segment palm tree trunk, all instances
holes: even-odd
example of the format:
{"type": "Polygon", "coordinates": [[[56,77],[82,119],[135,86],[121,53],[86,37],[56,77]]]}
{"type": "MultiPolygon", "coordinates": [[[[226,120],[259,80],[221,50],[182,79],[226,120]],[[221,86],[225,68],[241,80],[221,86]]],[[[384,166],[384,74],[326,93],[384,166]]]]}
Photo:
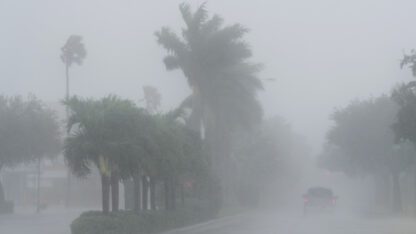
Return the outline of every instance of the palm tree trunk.
{"type": "Polygon", "coordinates": [[[165,209],[168,210],[175,210],[176,208],[176,193],[175,189],[174,180],[171,178],[166,178],[164,182],[164,191],[165,209]]]}
{"type": "Polygon", "coordinates": [[[212,129],[210,133],[210,148],[213,153],[213,173],[219,180],[221,188],[221,194],[219,202],[225,205],[231,205],[233,200],[234,202],[232,185],[234,184],[233,177],[234,177],[231,163],[230,136],[226,128],[219,123],[216,123],[211,126],[212,129]]]}
{"type": "MultiPolygon", "coordinates": [[[[0,205],[5,202],[5,194],[2,182],[0,179],[0,205]]],[[[0,163],[0,173],[1,171],[1,170],[3,167],[2,163],[1,165],[0,163]]]]}
{"type": "Polygon", "coordinates": [[[37,170],[37,175],[36,192],[36,212],[39,213],[41,209],[40,208],[40,185],[41,169],[41,158],[39,157],[37,161],[38,161],[37,170]]]}
{"type": "Polygon", "coordinates": [[[111,174],[111,192],[112,206],[112,210],[113,212],[117,212],[119,209],[119,176],[117,171],[113,171],[111,174]]]}
{"type": "Polygon", "coordinates": [[[0,204],[4,203],[5,201],[5,195],[3,187],[1,180],[0,181],[0,204]]]}
{"type": "MultiPolygon", "coordinates": [[[[416,165],[415,163],[413,174],[414,172],[414,179],[413,177],[414,181],[413,179],[414,186],[413,191],[414,199],[413,203],[414,201],[414,211],[416,215],[416,165]]],[[[1,203],[1,199],[0,201],[1,203]]]]}
{"type": "MultiPolygon", "coordinates": [[[[69,207],[71,194],[71,172],[69,168],[68,169],[67,174],[66,191],[65,206],[68,207],[69,207]]],[[[69,89],[69,66],[68,61],[65,65],[66,84],[66,89],[65,100],[68,101],[69,99],[70,94],[69,89]]],[[[69,110],[67,105],[66,107],[66,120],[68,120],[69,116],[69,110]]]]}
{"type": "Polygon", "coordinates": [[[173,179],[171,177],[169,185],[170,189],[170,201],[171,209],[174,210],[176,209],[176,189],[175,184],[173,179]]]}
{"type": "Polygon", "coordinates": [[[137,175],[133,177],[134,189],[134,209],[136,212],[140,211],[141,207],[141,202],[140,185],[140,177],[141,176],[137,175]]]}
{"type": "Polygon", "coordinates": [[[153,178],[150,178],[150,206],[151,210],[156,210],[156,192],[155,185],[156,187],[155,180],[153,178]]]}
{"type": "Polygon", "coordinates": [[[171,210],[170,199],[170,194],[169,183],[168,179],[165,179],[164,182],[164,192],[165,208],[167,210],[171,210]]]}
{"type": "Polygon", "coordinates": [[[400,214],[402,211],[402,204],[400,187],[399,174],[398,172],[393,172],[392,176],[393,188],[393,212],[397,214],[400,214]]]}
{"type": "Polygon", "coordinates": [[[149,190],[148,189],[148,185],[147,176],[142,176],[142,208],[143,210],[147,210],[148,208],[148,194],[149,190]]]}
{"type": "Polygon", "coordinates": [[[185,204],[185,195],[184,186],[182,182],[180,185],[180,188],[181,202],[182,206],[186,205],[185,204]]]}
{"type": "Polygon", "coordinates": [[[66,76],[66,100],[70,99],[69,98],[70,93],[69,92],[69,64],[66,64],[66,68],[65,72],[66,76]]]}
{"type": "Polygon", "coordinates": [[[382,180],[382,200],[384,207],[384,211],[387,212],[389,211],[389,207],[391,210],[392,198],[392,182],[389,175],[387,173],[383,173],[382,180]]]}
{"type": "Polygon", "coordinates": [[[110,199],[110,178],[106,175],[102,174],[101,177],[102,195],[102,209],[104,214],[108,214],[109,213],[110,199]]]}

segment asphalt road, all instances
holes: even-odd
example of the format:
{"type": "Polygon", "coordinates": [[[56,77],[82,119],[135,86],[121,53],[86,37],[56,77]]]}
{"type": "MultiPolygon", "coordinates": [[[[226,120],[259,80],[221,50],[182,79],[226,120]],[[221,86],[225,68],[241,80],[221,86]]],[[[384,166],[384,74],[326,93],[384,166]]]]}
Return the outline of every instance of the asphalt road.
{"type": "Polygon", "coordinates": [[[359,217],[355,215],[347,214],[331,214],[311,215],[306,217],[299,213],[290,213],[266,212],[240,216],[235,218],[230,218],[227,220],[216,221],[209,223],[171,231],[164,234],[416,234],[416,219],[412,218],[369,218],[359,217]]]}
{"type": "MultiPolygon", "coordinates": [[[[194,226],[167,232],[164,234],[416,234],[416,219],[408,218],[384,218],[372,219],[343,214],[321,215],[313,215],[305,217],[298,213],[259,212],[255,214],[249,214],[217,220],[194,226]]],[[[44,212],[40,214],[22,214],[6,215],[0,216],[0,234],[69,234],[69,224],[82,211],[70,211],[60,210],[54,211],[44,212]]]]}
{"type": "Polygon", "coordinates": [[[60,209],[58,210],[50,210],[44,211],[38,214],[32,211],[18,212],[20,213],[9,215],[0,215],[0,234],[70,234],[69,226],[72,220],[76,218],[82,211],[80,210],[70,210],[60,209]]]}

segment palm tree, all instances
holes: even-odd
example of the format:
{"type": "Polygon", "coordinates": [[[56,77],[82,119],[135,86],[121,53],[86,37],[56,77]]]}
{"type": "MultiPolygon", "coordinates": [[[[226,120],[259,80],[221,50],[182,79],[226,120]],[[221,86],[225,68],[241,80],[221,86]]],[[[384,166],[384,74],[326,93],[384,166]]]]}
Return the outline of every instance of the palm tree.
{"type": "Polygon", "coordinates": [[[155,181],[161,181],[164,185],[165,208],[169,210],[175,209],[176,205],[176,195],[177,191],[181,191],[182,202],[184,201],[183,186],[184,180],[196,180],[200,177],[204,177],[208,176],[206,159],[201,139],[197,137],[197,133],[189,129],[181,122],[177,118],[178,114],[176,110],[170,112],[162,114],[152,115],[149,125],[152,125],[152,130],[146,135],[150,135],[151,140],[146,145],[150,146],[148,149],[148,158],[147,162],[143,164],[143,170],[150,178],[151,207],[154,207],[155,196],[154,185],[155,181]]]}
{"type": "MultiPolygon", "coordinates": [[[[66,89],[65,100],[69,100],[70,95],[69,78],[69,68],[74,64],[82,65],[83,60],[86,56],[87,53],[83,43],[82,42],[82,37],[78,35],[71,35],[67,40],[65,44],[61,49],[61,59],[65,66],[66,84],[66,89]]],[[[67,183],[66,202],[65,202],[68,207],[70,198],[71,188],[70,190],[71,184],[71,176],[68,171],[67,179],[67,183]]],[[[66,116],[68,120],[68,108],[66,108],[66,116]]]]}
{"type": "Polygon", "coordinates": [[[69,90],[69,69],[74,63],[80,65],[81,65],[87,54],[86,50],[83,43],[82,42],[82,37],[78,35],[71,35],[67,40],[65,44],[61,49],[62,54],[61,55],[61,59],[64,64],[65,64],[66,73],[66,100],[68,100],[70,95],[69,90]]]}
{"type": "Polygon", "coordinates": [[[214,168],[220,177],[227,177],[224,173],[230,165],[229,159],[231,152],[231,134],[238,128],[246,129],[261,121],[262,109],[256,98],[257,92],[262,89],[262,84],[257,75],[260,70],[261,65],[248,62],[252,55],[250,47],[243,39],[248,30],[240,24],[236,24],[228,26],[223,26],[223,20],[218,14],[210,18],[204,3],[193,13],[188,4],[181,4],[179,8],[186,27],[182,29],[182,38],[174,33],[171,29],[164,27],[156,33],[157,41],[168,53],[164,60],[165,65],[168,70],[180,69],[184,74],[192,91],[191,96],[185,100],[184,105],[188,105],[192,110],[191,119],[192,127],[198,131],[203,127],[205,131],[205,137],[211,146],[214,168]]]}
{"type": "Polygon", "coordinates": [[[138,141],[142,137],[138,135],[145,132],[141,130],[144,113],[141,109],[137,108],[131,101],[123,100],[113,96],[109,96],[100,100],[82,99],[75,97],[64,102],[66,106],[71,109],[71,115],[68,121],[67,129],[69,134],[65,142],[64,155],[69,167],[76,176],[84,176],[90,173],[92,164],[100,171],[102,190],[102,207],[104,213],[108,213],[109,209],[110,187],[112,196],[112,210],[117,212],[119,199],[118,185],[120,178],[128,178],[135,174],[139,167],[141,160],[138,156],[143,149],[138,141]]]}

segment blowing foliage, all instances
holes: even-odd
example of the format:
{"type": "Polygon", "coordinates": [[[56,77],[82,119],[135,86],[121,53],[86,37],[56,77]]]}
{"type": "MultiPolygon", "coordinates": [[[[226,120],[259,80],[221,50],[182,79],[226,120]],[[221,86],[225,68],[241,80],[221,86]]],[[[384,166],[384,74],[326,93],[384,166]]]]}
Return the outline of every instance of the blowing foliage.
{"type": "MultiPolygon", "coordinates": [[[[166,197],[165,202],[165,209],[174,209],[176,202],[176,190],[187,181],[193,182],[197,185],[203,183],[203,178],[209,177],[207,157],[201,141],[196,132],[187,129],[184,125],[177,121],[175,112],[164,114],[149,114],[145,109],[138,107],[131,101],[113,96],[109,96],[98,100],[74,97],[64,102],[70,110],[70,116],[67,127],[69,134],[65,142],[64,155],[72,172],[81,177],[90,174],[94,168],[98,169],[101,177],[102,189],[102,205],[104,213],[108,213],[110,206],[110,189],[111,197],[112,211],[118,211],[119,193],[118,185],[121,180],[134,179],[136,190],[141,186],[135,182],[137,178],[143,178],[142,188],[143,186],[142,196],[147,195],[146,189],[150,189],[151,199],[142,199],[151,202],[151,209],[155,209],[155,186],[159,183],[164,183],[166,187],[163,192],[166,197]]],[[[141,205],[135,204],[133,209],[139,209],[141,205]]],[[[148,205],[143,204],[141,209],[146,210],[148,205]]],[[[140,200],[136,196],[135,203],[140,200]]]]}
{"type": "MultiPolygon", "coordinates": [[[[224,25],[224,19],[218,15],[209,16],[205,3],[193,12],[188,4],[181,4],[179,9],[185,25],[181,31],[181,35],[174,33],[172,29],[165,27],[155,33],[158,43],[166,50],[167,54],[163,60],[167,70],[181,70],[193,93],[182,103],[181,108],[191,108],[191,113],[186,124],[196,131],[204,129],[203,136],[211,150],[213,170],[217,176],[223,180],[230,177],[232,163],[230,157],[231,153],[233,132],[240,130],[249,130],[261,122],[262,114],[262,109],[256,97],[258,92],[263,87],[258,75],[262,65],[250,62],[253,53],[248,43],[244,40],[244,36],[248,33],[248,29],[240,24],[224,25]]],[[[223,189],[230,187],[223,183],[223,189]]]]}

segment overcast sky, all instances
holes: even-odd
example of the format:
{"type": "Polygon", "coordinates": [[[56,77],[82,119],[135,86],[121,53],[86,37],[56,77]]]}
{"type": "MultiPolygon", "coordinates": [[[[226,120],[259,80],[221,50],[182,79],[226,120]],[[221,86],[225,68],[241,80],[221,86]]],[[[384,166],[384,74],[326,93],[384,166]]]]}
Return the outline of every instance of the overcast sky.
{"type": "MultiPolygon", "coordinates": [[[[395,83],[412,79],[410,72],[399,68],[399,61],[404,51],[416,47],[416,32],[414,28],[416,1],[384,0],[297,0],[207,0],[208,11],[224,16],[226,23],[240,22],[252,30],[247,38],[254,52],[253,61],[265,64],[261,77],[265,79],[274,78],[276,82],[265,82],[265,91],[259,96],[267,116],[279,115],[285,118],[297,132],[306,136],[314,151],[318,152],[330,123],[329,116],[334,108],[345,106],[351,99],[375,96],[389,92],[395,83]]],[[[71,94],[92,97],[101,97],[110,93],[137,100],[142,98],[142,85],[152,85],[157,87],[163,95],[163,109],[174,108],[190,92],[181,72],[166,72],[162,62],[164,51],[156,43],[153,33],[162,26],[170,26],[178,31],[183,26],[177,5],[184,1],[170,0],[37,0],[0,0],[0,94],[12,95],[33,93],[47,102],[56,102],[64,96],[64,67],[59,57],[61,48],[70,34],[82,34],[88,55],[83,66],[71,69],[71,94]]],[[[195,7],[204,1],[189,1],[195,7]]]]}

